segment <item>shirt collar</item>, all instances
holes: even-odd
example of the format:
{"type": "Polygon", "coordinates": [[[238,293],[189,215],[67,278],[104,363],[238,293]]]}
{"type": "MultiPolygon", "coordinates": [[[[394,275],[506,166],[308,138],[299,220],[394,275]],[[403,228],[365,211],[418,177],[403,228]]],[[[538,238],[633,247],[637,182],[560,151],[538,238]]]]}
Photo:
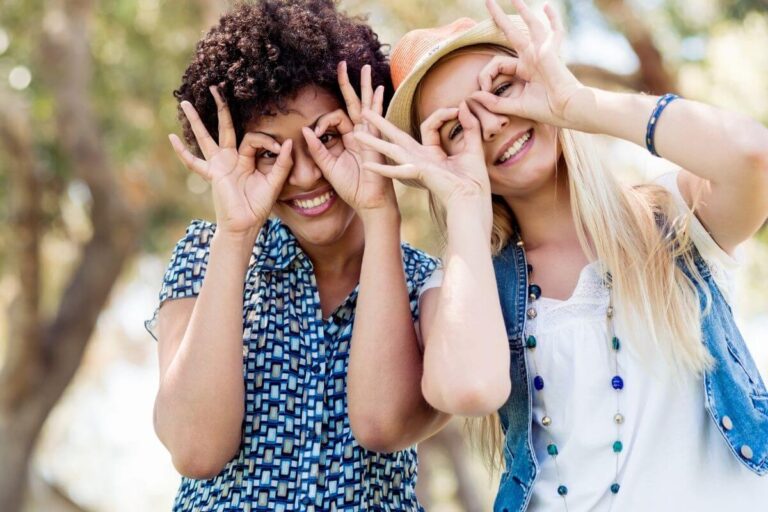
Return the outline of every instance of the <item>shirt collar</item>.
{"type": "Polygon", "coordinates": [[[266,271],[281,271],[287,269],[296,258],[301,255],[303,260],[308,260],[304,254],[292,232],[276,218],[268,220],[258,237],[253,252],[251,263],[257,272],[266,271]]]}

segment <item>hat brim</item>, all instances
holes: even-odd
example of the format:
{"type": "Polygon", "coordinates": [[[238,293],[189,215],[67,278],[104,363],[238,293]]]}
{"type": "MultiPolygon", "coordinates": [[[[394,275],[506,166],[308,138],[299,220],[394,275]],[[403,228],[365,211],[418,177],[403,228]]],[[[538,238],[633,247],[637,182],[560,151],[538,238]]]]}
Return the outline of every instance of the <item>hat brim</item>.
{"type": "MultiPolygon", "coordinates": [[[[435,63],[452,52],[465,47],[482,44],[494,44],[513,49],[510,42],[491,18],[478,23],[466,31],[442,42],[435,46],[415,64],[412,70],[406,77],[397,89],[389,105],[386,115],[386,119],[405,132],[414,135],[411,131],[411,116],[412,106],[416,90],[422,79],[435,63]]],[[[522,30],[527,33],[527,29],[518,16],[510,15],[510,19],[522,30]]]]}

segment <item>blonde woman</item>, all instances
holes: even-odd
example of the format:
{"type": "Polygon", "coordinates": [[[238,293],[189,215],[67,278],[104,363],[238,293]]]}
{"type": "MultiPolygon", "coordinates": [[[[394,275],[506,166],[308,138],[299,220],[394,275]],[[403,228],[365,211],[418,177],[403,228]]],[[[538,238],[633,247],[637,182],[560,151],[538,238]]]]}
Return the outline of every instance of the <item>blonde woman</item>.
{"type": "MultiPolygon", "coordinates": [[[[493,19],[480,24],[464,19],[443,27],[412,31],[395,47],[391,61],[396,92],[385,119],[367,111],[365,117],[387,140],[360,133],[357,139],[393,162],[365,164],[369,170],[428,188],[446,237],[443,272],[432,275],[421,294],[422,394],[435,410],[431,418],[390,418],[388,423],[425,431],[420,422],[443,423],[449,415],[486,416],[485,441],[504,466],[494,510],[501,512],[528,510],[747,510],[768,503],[768,430],[768,393],[732,317],[728,274],[737,245],[752,236],[768,216],[768,130],[749,118],[670,95],[619,94],[583,86],[557,56],[563,32],[557,13],[545,6],[546,22],[519,0],[512,1],[520,16],[506,16],[492,0],[487,4],[493,19]],[[618,183],[610,164],[603,168],[590,144],[593,133],[607,134],[639,144],[677,164],[679,170],[650,185],[635,188],[618,183]]],[[[355,417],[356,405],[373,392],[387,408],[386,381],[376,359],[390,342],[385,329],[356,328],[349,374],[351,425],[360,439],[389,428],[355,417]]],[[[381,292],[368,298],[384,304],[388,297],[381,292]]],[[[365,264],[385,268],[374,255],[365,264]]],[[[376,322],[357,318],[365,328],[376,322]]],[[[375,281],[362,279],[361,290],[375,281]]]]}

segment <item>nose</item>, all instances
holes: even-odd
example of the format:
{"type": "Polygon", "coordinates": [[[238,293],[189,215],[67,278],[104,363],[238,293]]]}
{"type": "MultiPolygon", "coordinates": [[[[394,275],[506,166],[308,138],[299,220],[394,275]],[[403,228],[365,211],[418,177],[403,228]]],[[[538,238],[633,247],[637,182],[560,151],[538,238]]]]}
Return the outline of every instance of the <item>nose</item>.
{"type": "Polygon", "coordinates": [[[294,143],[293,154],[293,166],[290,172],[287,180],[290,185],[300,189],[309,190],[322,178],[322,173],[312,157],[309,153],[306,143],[298,144],[294,143]]]}
{"type": "Polygon", "coordinates": [[[509,124],[509,120],[508,116],[492,112],[488,110],[476,101],[468,101],[467,103],[470,110],[478,120],[480,124],[482,136],[484,141],[491,141],[509,124]]]}

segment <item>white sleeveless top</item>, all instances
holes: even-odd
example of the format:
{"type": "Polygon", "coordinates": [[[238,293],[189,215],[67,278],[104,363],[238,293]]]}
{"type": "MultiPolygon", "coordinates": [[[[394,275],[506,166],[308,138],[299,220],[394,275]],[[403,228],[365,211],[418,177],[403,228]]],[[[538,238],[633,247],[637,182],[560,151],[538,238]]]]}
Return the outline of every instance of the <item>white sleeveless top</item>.
{"type": "MultiPolygon", "coordinates": [[[[545,432],[540,422],[544,414],[540,392],[533,391],[533,442],[540,470],[528,511],[565,511],[563,499],[557,492],[558,485],[568,486],[567,502],[569,512],[588,511],[615,512],[678,511],[728,511],[753,510],[768,504],[768,477],[759,477],[745,468],[731,453],[704,407],[702,378],[691,375],[677,375],[661,360],[652,367],[632,350],[631,343],[623,343],[618,356],[619,373],[625,382],[620,395],[620,409],[625,419],[617,432],[624,446],[618,461],[619,494],[611,494],[610,485],[615,481],[617,458],[611,447],[618,437],[613,418],[616,412],[616,393],[611,387],[611,379],[615,374],[605,314],[609,296],[594,261],[583,268],[572,296],[564,301],[544,297],[534,302],[538,315],[526,323],[526,334],[535,334],[538,343],[535,352],[536,366],[545,383],[543,394],[552,423],[545,432]],[[557,444],[559,479],[552,457],[546,452],[549,442],[557,444]]],[[[733,295],[732,272],[738,262],[720,248],[695,217],[691,226],[693,242],[710,265],[716,281],[729,303],[733,295]]],[[[657,181],[676,196],[682,213],[687,208],[679,192],[676,180],[677,172],[661,176],[657,181]]],[[[441,277],[434,275],[421,291],[440,285],[441,277]]],[[[534,367],[528,353],[531,385],[533,390],[534,367]]],[[[627,338],[616,321],[617,336],[627,338]]]]}

